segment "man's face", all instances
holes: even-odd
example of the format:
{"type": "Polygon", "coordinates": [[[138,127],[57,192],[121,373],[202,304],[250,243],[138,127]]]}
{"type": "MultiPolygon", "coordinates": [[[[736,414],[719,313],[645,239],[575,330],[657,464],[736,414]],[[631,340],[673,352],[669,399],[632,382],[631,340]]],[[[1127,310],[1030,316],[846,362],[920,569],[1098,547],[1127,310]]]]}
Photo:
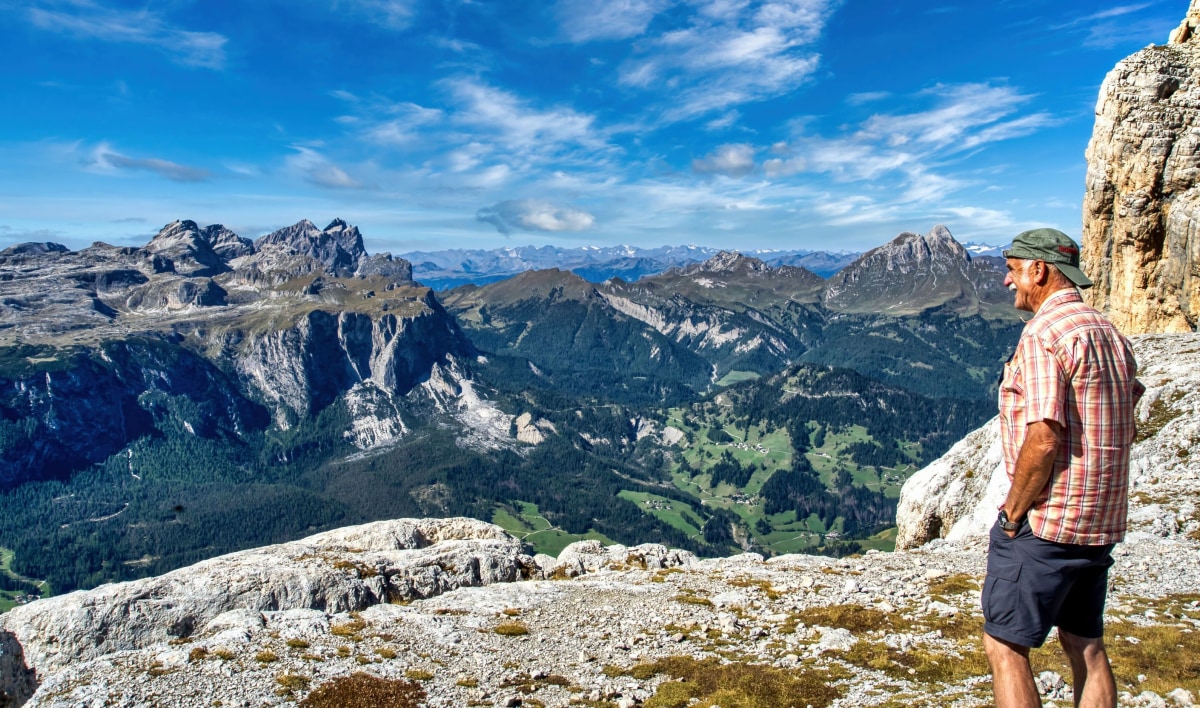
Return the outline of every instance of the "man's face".
{"type": "Polygon", "coordinates": [[[1017,309],[1031,312],[1035,310],[1030,301],[1031,292],[1036,284],[1031,277],[1030,272],[1035,261],[1015,258],[1007,258],[1006,262],[1008,271],[1003,284],[1015,293],[1014,305],[1017,309]]]}

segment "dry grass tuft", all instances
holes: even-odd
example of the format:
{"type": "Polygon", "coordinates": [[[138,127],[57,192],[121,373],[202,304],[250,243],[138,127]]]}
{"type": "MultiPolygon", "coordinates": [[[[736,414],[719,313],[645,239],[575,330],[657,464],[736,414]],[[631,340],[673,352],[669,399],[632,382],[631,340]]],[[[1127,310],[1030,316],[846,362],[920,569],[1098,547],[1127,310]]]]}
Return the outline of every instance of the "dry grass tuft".
{"type": "Polygon", "coordinates": [[[352,612],[350,621],[345,623],[332,625],[330,628],[330,633],[336,636],[346,636],[353,637],[357,635],[366,627],[366,622],[352,612]]]}
{"type": "Polygon", "coordinates": [[[495,627],[494,632],[503,636],[521,636],[529,633],[529,629],[523,622],[517,621],[510,621],[501,623],[495,627]]]}
{"type": "Polygon", "coordinates": [[[339,677],[318,687],[297,704],[304,708],[374,708],[378,706],[389,706],[389,708],[418,708],[426,698],[426,693],[419,683],[407,680],[390,680],[358,672],[349,676],[339,677]]]}
{"type": "Polygon", "coordinates": [[[431,680],[435,677],[432,672],[421,669],[410,669],[405,672],[405,678],[416,681],[426,681],[431,680]]]}
{"type": "Polygon", "coordinates": [[[793,614],[788,623],[801,622],[810,626],[822,626],[846,629],[855,634],[877,630],[891,632],[905,631],[911,627],[911,622],[899,613],[886,613],[880,610],[853,604],[844,604],[809,608],[793,614]]]}
{"type": "Polygon", "coordinates": [[[672,598],[676,601],[685,604],[713,607],[712,601],[707,598],[699,596],[693,590],[685,590],[672,598]]]}
{"type": "Polygon", "coordinates": [[[273,652],[269,650],[264,650],[259,652],[255,656],[255,660],[264,664],[273,662],[278,660],[278,656],[273,652]]]}

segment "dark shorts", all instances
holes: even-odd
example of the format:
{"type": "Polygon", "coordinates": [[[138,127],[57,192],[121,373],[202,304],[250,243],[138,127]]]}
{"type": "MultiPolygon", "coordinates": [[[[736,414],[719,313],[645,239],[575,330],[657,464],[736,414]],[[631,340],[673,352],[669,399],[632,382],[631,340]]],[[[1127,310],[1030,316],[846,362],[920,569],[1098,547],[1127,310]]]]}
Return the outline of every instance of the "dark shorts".
{"type": "Polygon", "coordinates": [[[984,631],[991,636],[1025,647],[1041,647],[1052,626],[1084,638],[1103,637],[1103,614],[1107,589],[1107,572],[1113,561],[1111,555],[1113,544],[1093,546],[1054,543],[1034,536],[1026,518],[1014,538],[1010,538],[995,524],[991,529],[986,576],[981,601],[985,620],[984,631]]]}

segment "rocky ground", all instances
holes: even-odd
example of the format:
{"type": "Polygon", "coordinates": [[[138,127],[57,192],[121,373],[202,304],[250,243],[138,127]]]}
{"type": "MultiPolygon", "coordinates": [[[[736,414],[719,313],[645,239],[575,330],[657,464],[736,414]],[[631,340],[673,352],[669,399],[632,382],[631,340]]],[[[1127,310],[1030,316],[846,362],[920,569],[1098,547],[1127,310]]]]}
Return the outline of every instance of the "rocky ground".
{"type": "MultiPolygon", "coordinates": [[[[29,706],[216,706],[317,705],[356,672],[412,689],[410,705],[448,706],[673,705],[848,706],[871,705],[987,705],[990,686],[978,639],[984,547],[978,542],[955,545],[937,541],[919,550],[838,560],[794,555],[765,560],[755,555],[701,561],[655,546],[601,548],[592,541],[573,545],[556,560],[538,557],[539,571],[554,578],[465,587],[413,602],[375,604],[353,613],[300,608],[276,611],[231,610],[218,615],[189,636],[110,653],[57,670],[45,678],[29,706]]],[[[1200,653],[1200,577],[1196,538],[1138,531],[1118,550],[1108,624],[1123,705],[1189,705],[1200,690],[1194,665],[1200,653]]],[[[1051,649],[1042,649],[1034,657],[1048,704],[1070,706],[1070,690],[1060,677],[1070,675],[1051,649]]]]}

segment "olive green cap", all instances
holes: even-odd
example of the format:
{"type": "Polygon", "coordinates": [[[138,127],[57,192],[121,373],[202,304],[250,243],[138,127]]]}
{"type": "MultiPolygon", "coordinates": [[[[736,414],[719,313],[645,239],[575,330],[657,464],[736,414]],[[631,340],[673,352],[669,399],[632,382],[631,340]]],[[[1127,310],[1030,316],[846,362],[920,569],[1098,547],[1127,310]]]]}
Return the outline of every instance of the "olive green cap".
{"type": "Polygon", "coordinates": [[[1094,284],[1079,268],[1080,250],[1076,242],[1064,233],[1053,228],[1039,228],[1020,233],[1014,239],[1010,248],[1003,252],[1004,257],[1031,260],[1041,260],[1054,266],[1079,288],[1089,288],[1094,284]]]}

